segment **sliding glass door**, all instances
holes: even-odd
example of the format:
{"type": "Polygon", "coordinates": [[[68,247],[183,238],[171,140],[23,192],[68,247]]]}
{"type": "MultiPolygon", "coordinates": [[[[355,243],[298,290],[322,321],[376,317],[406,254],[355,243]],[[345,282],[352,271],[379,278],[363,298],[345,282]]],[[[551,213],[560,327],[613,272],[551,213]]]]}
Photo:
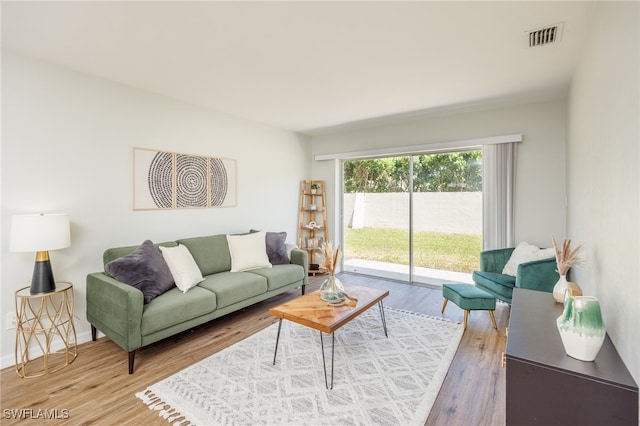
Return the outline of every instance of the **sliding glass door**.
{"type": "Polygon", "coordinates": [[[470,274],[479,267],[479,255],[482,245],[482,151],[476,150],[462,152],[427,154],[413,156],[413,189],[412,193],[413,205],[412,215],[413,231],[413,268],[412,280],[416,282],[437,285],[443,282],[472,282],[470,274]]]}
{"type": "Polygon", "coordinates": [[[477,150],[461,152],[425,154],[397,157],[344,161],[343,228],[344,244],[344,270],[406,281],[437,285],[443,282],[471,282],[471,272],[479,266],[479,254],[482,244],[482,151],[477,150]]]}
{"type": "Polygon", "coordinates": [[[410,273],[410,188],[409,157],[395,157],[366,160],[345,161],[344,166],[343,226],[344,246],[344,269],[348,271],[408,281],[410,273]]]}

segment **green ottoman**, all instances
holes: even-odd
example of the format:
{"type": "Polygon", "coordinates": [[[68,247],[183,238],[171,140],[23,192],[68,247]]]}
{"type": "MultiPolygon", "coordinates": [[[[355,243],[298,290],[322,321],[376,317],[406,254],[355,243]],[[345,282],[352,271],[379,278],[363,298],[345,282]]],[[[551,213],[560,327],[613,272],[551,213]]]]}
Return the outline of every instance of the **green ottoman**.
{"type": "Polygon", "coordinates": [[[466,331],[468,315],[471,310],[488,310],[494,329],[497,329],[494,313],[496,301],[494,296],[475,286],[470,284],[454,283],[452,284],[442,284],[442,291],[444,299],[444,303],[442,309],[443,314],[448,301],[450,300],[464,310],[464,329],[466,331]]]}

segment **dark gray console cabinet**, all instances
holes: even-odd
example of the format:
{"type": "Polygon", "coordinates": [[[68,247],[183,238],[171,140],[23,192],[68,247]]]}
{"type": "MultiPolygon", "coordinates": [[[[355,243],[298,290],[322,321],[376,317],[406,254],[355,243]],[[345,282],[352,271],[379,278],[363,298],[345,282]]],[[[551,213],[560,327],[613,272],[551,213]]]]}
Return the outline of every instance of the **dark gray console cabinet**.
{"type": "Polygon", "coordinates": [[[506,422],[507,426],[524,425],[638,425],[638,387],[628,371],[608,336],[595,361],[585,362],[570,357],[565,354],[556,324],[556,318],[561,315],[564,306],[554,301],[552,294],[524,289],[515,289],[513,295],[506,352],[506,422]]]}

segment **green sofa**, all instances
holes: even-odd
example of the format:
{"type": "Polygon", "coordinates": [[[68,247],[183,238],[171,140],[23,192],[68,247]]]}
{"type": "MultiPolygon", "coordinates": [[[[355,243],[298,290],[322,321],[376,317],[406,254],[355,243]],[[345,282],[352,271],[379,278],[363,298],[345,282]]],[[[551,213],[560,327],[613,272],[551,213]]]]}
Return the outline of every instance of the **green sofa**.
{"type": "MultiPolygon", "coordinates": [[[[143,292],[137,288],[119,281],[104,272],[91,273],[87,276],[86,297],[86,315],[92,330],[92,340],[96,340],[97,329],[129,353],[129,374],[133,373],[135,350],[274,296],[300,287],[303,295],[308,279],[308,252],[294,248],[290,252],[290,263],[274,265],[270,268],[263,268],[240,272],[231,272],[232,262],[226,235],[216,235],[183,239],[173,242],[161,243],[154,246],[174,247],[179,244],[187,247],[205,279],[185,293],[174,286],[145,304],[143,292]]],[[[111,261],[128,255],[136,250],[137,246],[109,248],[102,254],[105,267],[111,261]]]]}
{"type": "Polygon", "coordinates": [[[480,253],[480,271],[474,271],[472,277],[476,287],[483,289],[497,298],[507,303],[511,303],[513,290],[515,287],[547,292],[552,292],[555,285],[559,278],[555,257],[536,260],[519,264],[515,276],[503,274],[503,269],[509,260],[515,248],[506,248],[504,249],[487,250],[480,253]]]}

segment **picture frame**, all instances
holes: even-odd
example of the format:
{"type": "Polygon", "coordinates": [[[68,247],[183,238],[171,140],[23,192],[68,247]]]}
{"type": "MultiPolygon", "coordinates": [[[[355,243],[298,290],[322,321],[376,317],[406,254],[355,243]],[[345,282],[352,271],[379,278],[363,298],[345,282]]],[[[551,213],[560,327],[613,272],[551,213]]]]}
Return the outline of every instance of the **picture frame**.
{"type": "Polygon", "coordinates": [[[233,207],[237,206],[237,163],[234,159],[204,156],[141,148],[133,148],[133,210],[158,210],[192,208],[233,207]]]}

